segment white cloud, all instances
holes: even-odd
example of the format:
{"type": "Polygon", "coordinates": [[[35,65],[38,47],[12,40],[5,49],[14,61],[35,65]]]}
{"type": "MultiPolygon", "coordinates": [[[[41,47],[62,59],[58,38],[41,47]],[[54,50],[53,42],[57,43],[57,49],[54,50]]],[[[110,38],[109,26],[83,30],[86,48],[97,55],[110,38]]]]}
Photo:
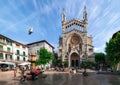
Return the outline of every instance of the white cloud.
{"type": "Polygon", "coordinates": [[[15,28],[15,27],[11,29],[11,27],[10,27],[13,23],[8,21],[1,18],[0,17],[0,22],[3,27],[1,27],[5,29],[0,31],[2,32],[0,33],[4,33],[9,31],[14,32],[18,31],[17,30],[17,28],[15,28]]]}
{"type": "MultiPolygon", "coordinates": [[[[62,32],[61,23],[61,18],[62,8],[65,8],[67,18],[71,19],[72,18],[81,18],[81,15],[83,18],[83,13],[84,5],[86,5],[88,14],[88,34],[91,34],[93,37],[93,42],[95,47],[95,51],[104,51],[104,46],[105,42],[109,40],[112,36],[112,34],[119,30],[120,24],[119,25],[120,19],[119,21],[120,15],[119,17],[120,13],[119,13],[115,11],[120,11],[116,7],[115,5],[110,3],[113,0],[106,0],[108,1],[103,0],[99,1],[100,0],[89,0],[91,1],[85,0],[63,0],[57,1],[59,0],[47,1],[42,0],[40,1],[36,0],[32,0],[32,4],[28,4],[27,6],[27,2],[23,0],[21,0],[19,6],[17,4],[17,7],[14,1],[9,1],[9,6],[4,6],[3,8],[1,7],[0,21],[1,25],[0,27],[3,27],[6,29],[0,31],[8,33],[10,31],[18,32],[21,30],[20,26],[23,25],[22,27],[25,25],[30,26],[28,25],[33,25],[35,26],[37,31],[38,31],[36,35],[42,36],[42,37],[46,39],[52,36],[47,36],[48,28],[44,28],[49,26],[45,26],[46,24],[46,22],[48,22],[47,25],[50,24],[51,33],[53,31],[60,30],[60,28],[62,32]],[[27,12],[33,11],[29,15],[22,13],[21,12],[20,6],[23,6],[27,12]],[[1,17],[5,14],[8,15],[12,18],[12,19],[7,20],[1,17]],[[35,11],[30,9],[31,7],[35,7],[36,10],[35,11]],[[15,17],[13,13],[12,13],[13,11],[17,13],[15,17]],[[54,16],[49,16],[52,15],[54,16]],[[38,19],[38,23],[37,21],[38,19]],[[55,19],[55,23],[54,21],[55,19]],[[42,25],[41,23],[42,21],[42,25]],[[33,6],[30,6],[31,5],[33,6]],[[10,7],[12,8],[9,8],[10,7]],[[18,20],[19,19],[21,20],[18,20]],[[32,21],[33,20],[35,21],[32,21]],[[32,23],[33,22],[35,23],[32,23]],[[102,44],[99,44],[100,43],[102,44]]],[[[55,50],[57,50],[58,43],[57,45],[54,41],[51,45],[55,46],[55,50]]],[[[61,32],[57,33],[58,34],[61,32]]],[[[1,29],[3,28],[0,28],[1,29]]],[[[55,34],[56,36],[56,33],[55,34]]]]}
{"type": "Polygon", "coordinates": [[[40,33],[40,34],[42,37],[46,37],[46,33],[48,33],[44,30],[43,29],[40,33]]]}
{"type": "Polygon", "coordinates": [[[17,22],[13,24],[12,23],[10,27],[9,25],[9,28],[14,28],[14,27],[19,25],[22,24],[23,24],[36,17],[38,15],[36,14],[38,13],[34,12],[28,16],[20,21],[17,22]]]}
{"type": "Polygon", "coordinates": [[[33,0],[33,3],[36,10],[39,10],[38,5],[36,0],[33,0]]]}
{"type": "Polygon", "coordinates": [[[91,13],[89,17],[89,20],[94,19],[97,17],[100,12],[101,8],[100,9],[99,5],[97,5],[91,9],[91,13]]]}
{"type": "Polygon", "coordinates": [[[80,6],[78,11],[77,18],[80,18],[82,16],[83,18],[83,13],[84,9],[83,9],[85,5],[86,1],[84,1],[80,4],[82,5],[80,6]]]}
{"type": "Polygon", "coordinates": [[[111,2],[111,0],[106,0],[109,2],[111,2]]]}
{"type": "Polygon", "coordinates": [[[98,46],[97,48],[97,45],[94,49],[94,52],[104,52],[105,48],[105,44],[101,45],[103,46],[98,46]]]}
{"type": "Polygon", "coordinates": [[[111,14],[109,22],[106,24],[111,25],[116,22],[116,19],[117,21],[120,17],[120,14],[115,13],[111,14]]]}
{"type": "MultiPolygon", "coordinates": [[[[15,11],[15,12],[19,14],[20,17],[25,17],[24,14],[25,13],[22,13],[19,9],[17,5],[15,5],[15,2],[11,0],[10,2],[10,0],[8,1],[10,5],[12,8],[9,9],[11,9],[15,11]]],[[[12,15],[11,13],[10,15],[12,15]]]]}
{"type": "Polygon", "coordinates": [[[49,5],[45,5],[43,9],[44,12],[47,13],[48,13],[52,10],[50,6],[49,5]]]}

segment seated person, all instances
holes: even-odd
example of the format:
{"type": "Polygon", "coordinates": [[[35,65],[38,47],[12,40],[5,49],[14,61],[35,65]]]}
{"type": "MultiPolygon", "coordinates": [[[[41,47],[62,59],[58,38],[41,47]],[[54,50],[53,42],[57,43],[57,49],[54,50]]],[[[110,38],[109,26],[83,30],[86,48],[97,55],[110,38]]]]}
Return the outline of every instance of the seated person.
{"type": "Polygon", "coordinates": [[[33,68],[30,73],[31,75],[31,79],[34,80],[35,78],[35,74],[33,68]]]}
{"type": "Polygon", "coordinates": [[[41,72],[37,69],[34,71],[35,77],[36,78],[38,78],[38,74],[41,72]]]}

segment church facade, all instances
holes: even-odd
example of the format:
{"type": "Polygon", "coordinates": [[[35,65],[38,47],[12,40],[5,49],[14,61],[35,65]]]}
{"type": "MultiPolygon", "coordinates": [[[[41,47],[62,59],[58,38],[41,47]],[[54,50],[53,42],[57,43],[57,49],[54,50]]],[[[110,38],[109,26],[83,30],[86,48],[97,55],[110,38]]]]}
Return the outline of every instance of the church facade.
{"type": "Polygon", "coordinates": [[[66,20],[65,10],[63,10],[62,15],[62,35],[59,39],[58,55],[58,57],[62,59],[62,61],[68,61],[68,67],[80,67],[80,64],[82,61],[87,59],[93,61],[94,57],[93,59],[93,48],[94,48],[92,44],[92,37],[88,36],[87,35],[88,31],[87,33],[87,23],[88,25],[87,14],[86,7],[84,7],[83,20],[74,19],[67,21],[66,20]]]}

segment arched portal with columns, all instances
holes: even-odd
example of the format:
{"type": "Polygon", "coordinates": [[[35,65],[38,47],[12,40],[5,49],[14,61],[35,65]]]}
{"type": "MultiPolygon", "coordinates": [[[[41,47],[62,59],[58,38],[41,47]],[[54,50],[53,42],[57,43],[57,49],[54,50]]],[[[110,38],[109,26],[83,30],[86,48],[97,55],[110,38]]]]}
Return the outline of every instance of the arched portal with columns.
{"type": "Polygon", "coordinates": [[[80,62],[80,56],[82,52],[82,40],[80,36],[81,35],[79,35],[75,33],[74,33],[69,36],[68,37],[66,44],[67,42],[67,47],[66,45],[67,49],[68,59],[69,63],[69,67],[79,67],[80,65],[79,66],[80,62]]]}
{"type": "Polygon", "coordinates": [[[74,52],[70,55],[69,66],[70,67],[79,67],[80,59],[79,55],[75,52],[74,52]]]}

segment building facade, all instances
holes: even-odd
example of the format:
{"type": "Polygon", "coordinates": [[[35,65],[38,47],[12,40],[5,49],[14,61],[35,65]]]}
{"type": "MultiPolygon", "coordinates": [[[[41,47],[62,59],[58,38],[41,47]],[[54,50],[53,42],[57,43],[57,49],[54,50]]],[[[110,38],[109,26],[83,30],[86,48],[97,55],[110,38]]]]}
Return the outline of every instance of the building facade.
{"type": "Polygon", "coordinates": [[[44,48],[43,47],[47,49],[48,51],[53,53],[54,47],[46,41],[44,40],[36,42],[30,43],[26,45],[23,44],[13,40],[7,37],[0,34],[0,64],[6,63],[9,64],[15,65],[15,66],[20,64],[24,62],[29,62],[27,61],[31,59],[31,55],[34,54],[38,59],[38,55],[40,48],[44,48]]]}
{"type": "Polygon", "coordinates": [[[66,21],[65,9],[64,11],[63,9],[62,16],[62,35],[59,39],[58,55],[60,59],[61,57],[62,61],[68,61],[69,67],[80,67],[80,63],[84,60],[88,59],[89,60],[93,60],[93,48],[94,48],[92,44],[92,37],[88,36],[87,35],[88,31],[87,33],[87,23],[88,25],[87,14],[86,7],[84,7],[83,20],[75,19],[69,20],[71,21],[66,21]]]}
{"type": "Polygon", "coordinates": [[[49,52],[53,53],[54,47],[45,40],[40,40],[42,41],[39,41],[27,44],[28,48],[28,52],[29,56],[33,54],[38,58],[39,54],[40,48],[44,48],[48,50],[49,52]]]}
{"type": "MultiPolygon", "coordinates": [[[[54,47],[49,43],[45,40],[41,40],[43,41],[39,41],[27,44],[28,48],[29,59],[31,59],[31,55],[35,55],[35,56],[37,60],[39,56],[40,48],[44,48],[48,51],[52,53],[54,52],[54,47]]],[[[50,62],[47,64],[46,64],[45,68],[46,67],[50,68],[52,64],[52,62],[50,62]]],[[[42,68],[42,66],[39,67],[42,68]]]]}
{"type": "Polygon", "coordinates": [[[23,62],[27,62],[28,60],[28,49],[26,45],[22,44],[7,37],[0,34],[0,62],[7,62],[12,63],[19,64],[23,62]]]}

